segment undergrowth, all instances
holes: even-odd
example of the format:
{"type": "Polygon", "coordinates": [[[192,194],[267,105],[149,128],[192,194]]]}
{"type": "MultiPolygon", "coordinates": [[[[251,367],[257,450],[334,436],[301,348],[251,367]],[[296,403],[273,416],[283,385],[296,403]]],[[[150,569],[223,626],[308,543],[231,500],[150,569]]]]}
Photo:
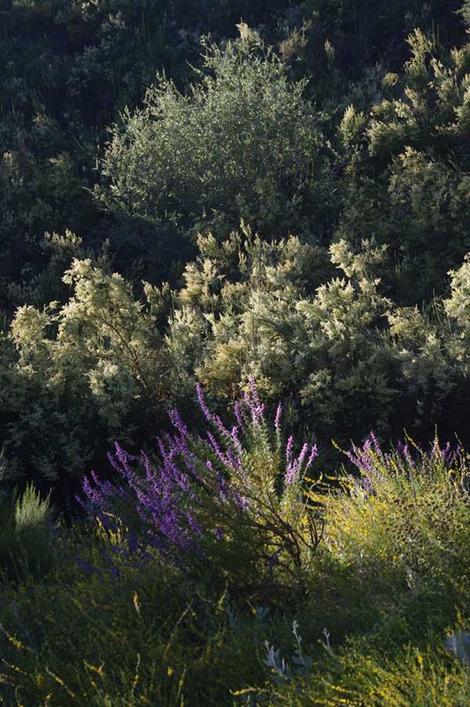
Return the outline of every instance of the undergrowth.
{"type": "MultiPolygon", "coordinates": [[[[469,665],[446,648],[446,638],[469,629],[470,557],[469,459],[459,446],[419,448],[409,441],[385,452],[374,436],[346,453],[345,466],[334,475],[323,473],[313,450],[284,437],[280,408],[270,422],[253,386],[236,412],[239,421],[230,428],[208,410],[201,392],[200,400],[210,434],[195,438],[174,411],[175,436],[165,438],[155,455],[133,457],[118,448],[121,466],[113,481],[85,480],[83,501],[88,517],[54,533],[47,566],[18,578],[4,577],[1,610],[1,694],[5,704],[28,705],[346,705],[466,705],[470,694],[469,665]],[[318,534],[312,544],[312,522],[318,534]]],[[[25,500],[16,504],[18,524],[25,516],[25,500]]]]}

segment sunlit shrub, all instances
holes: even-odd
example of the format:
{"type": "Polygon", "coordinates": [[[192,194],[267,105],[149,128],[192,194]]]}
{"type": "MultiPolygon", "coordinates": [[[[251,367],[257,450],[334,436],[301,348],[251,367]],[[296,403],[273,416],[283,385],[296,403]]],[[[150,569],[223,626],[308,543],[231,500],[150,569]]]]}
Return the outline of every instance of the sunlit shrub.
{"type": "Polygon", "coordinates": [[[350,642],[341,652],[325,653],[325,657],[313,666],[312,675],[308,680],[297,678],[280,687],[266,692],[266,697],[259,691],[259,704],[282,704],[286,702],[293,707],[302,707],[307,704],[325,704],[338,706],[346,704],[389,705],[398,707],[421,704],[450,707],[465,704],[470,686],[469,671],[446,656],[442,646],[434,640],[420,649],[408,645],[387,658],[380,650],[370,650],[364,641],[350,642]]]}
{"type": "Polygon", "coordinates": [[[319,118],[311,104],[302,97],[306,82],[290,82],[286,67],[273,50],[265,45],[259,36],[244,25],[240,25],[241,39],[221,47],[209,44],[204,47],[203,68],[186,94],[181,93],[173,83],[163,78],[147,91],[144,108],[133,113],[127,110],[121,127],[115,127],[103,161],[104,186],[97,191],[100,200],[113,212],[140,217],[160,225],[176,224],[181,234],[207,225],[219,236],[225,236],[242,218],[252,223],[265,235],[288,233],[293,230],[318,238],[318,228],[329,201],[328,162],[323,160],[322,153],[329,151],[328,143],[321,135],[319,118]]]}
{"type": "Polygon", "coordinates": [[[432,36],[416,29],[408,38],[409,58],[400,74],[387,75],[384,80],[383,96],[365,113],[355,106],[348,106],[339,128],[346,152],[349,165],[343,184],[345,191],[344,207],[341,213],[338,235],[352,242],[373,236],[378,242],[387,244],[393,257],[386,277],[394,299],[398,304],[413,305],[442,294],[446,291],[448,269],[458,267],[470,247],[467,225],[469,221],[468,134],[469,117],[468,98],[469,43],[464,43],[458,48],[446,52],[432,36]]]}
{"type": "Polygon", "coordinates": [[[142,409],[156,411],[168,398],[169,369],[156,322],[159,294],[156,288],[145,286],[146,303],[139,302],[130,283],[117,273],[111,274],[90,259],[74,260],[62,278],[72,289],[72,294],[63,307],[54,301],[43,309],[28,304],[18,308],[10,328],[10,336],[0,339],[1,419],[8,436],[7,445],[8,468],[4,475],[6,481],[36,478],[51,486],[80,473],[108,448],[117,431],[131,436],[138,418],[143,419],[142,409]]]}
{"type": "Polygon", "coordinates": [[[322,523],[304,497],[304,479],[317,455],[316,445],[305,444],[295,451],[292,436],[285,443],[282,436],[280,405],[272,424],[266,419],[264,406],[259,399],[255,384],[251,380],[250,389],[234,407],[235,425],[227,428],[220,418],[208,409],[202,390],[198,388],[199,404],[209,428],[203,437],[191,435],[176,410],[170,412],[175,432],[158,439],[159,459],[156,463],[143,453],[137,458],[127,454],[118,444],[110,460],[123,486],[95,478],[84,483],[88,512],[98,518],[105,531],[124,533],[130,549],[145,551],[152,547],[163,559],[184,569],[193,567],[224,577],[239,590],[253,588],[294,578],[310,563],[312,554],[321,540],[322,523]]]}
{"type": "MultiPolygon", "coordinates": [[[[395,585],[398,591],[408,593],[409,597],[420,596],[422,604],[436,602],[436,607],[441,602],[459,604],[467,593],[464,579],[470,568],[467,548],[470,541],[470,508],[468,458],[458,446],[441,448],[437,440],[429,449],[420,449],[412,443],[401,444],[393,451],[385,453],[373,434],[361,448],[354,447],[349,454],[350,461],[355,465],[357,473],[343,478],[338,491],[332,491],[324,498],[326,530],[324,541],[332,557],[362,578],[366,587],[395,585]]],[[[416,605],[416,621],[421,610],[416,605]]]]}
{"type": "Polygon", "coordinates": [[[18,580],[29,575],[34,576],[46,571],[52,566],[52,521],[48,499],[42,499],[33,486],[28,486],[21,495],[15,496],[3,497],[0,502],[0,571],[4,579],[18,580]]]}

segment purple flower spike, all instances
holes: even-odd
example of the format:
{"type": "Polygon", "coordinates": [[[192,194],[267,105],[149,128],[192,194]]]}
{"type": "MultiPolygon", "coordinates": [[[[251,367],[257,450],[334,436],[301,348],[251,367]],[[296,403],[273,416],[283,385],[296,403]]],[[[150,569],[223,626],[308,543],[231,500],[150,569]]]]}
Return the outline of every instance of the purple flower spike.
{"type": "Polygon", "coordinates": [[[286,470],[285,477],[285,484],[288,486],[292,485],[297,479],[298,477],[298,469],[297,465],[293,464],[294,465],[289,465],[286,470]]]}
{"type": "Polygon", "coordinates": [[[197,383],[196,387],[197,395],[199,406],[205,418],[208,422],[212,422],[212,414],[209,409],[207,405],[202,387],[200,383],[197,383]]]}
{"type": "Polygon", "coordinates": [[[188,430],[182,419],[178,410],[177,409],[173,409],[169,411],[169,416],[172,423],[175,428],[183,438],[188,437],[188,430]]]}
{"type": "Polygon", "coordinates": [[[304,444],[297,460],[298,467],[301,468],[305,459],[308,449],[308,445],[309,444],[305,443],[304,444]]]}
{"type": "Polygon", "coordinates": [[[310,455],[307,461],[306,466],[306,470],[308,470],[311,466],[313,462],[318,456],[318,448],[316,444],[314,444],[311,449],[310,455]]]}
{"type": "Polygon", "coordinates": [[[236,401],[233,407],[234,412],[237,422],[238,426],[241,430],[245,430],[246,426],[246,420],[242,406],[240,401],[236,401]]]}
{"type": "Polygon", "coordinates": [[[288,464],[290,464],[292,460],[293,444],[294,442],[292,434],[290,437],[289,435],[288,441],[286,447],[286,460],[288,464]]]}
{"type": "Polygon", "coordinates": [[[275,420],[274,423],[276,434],[279,437],[281,433],[282,408],[282,403],[279,403],[276,410],[275,420]]]}

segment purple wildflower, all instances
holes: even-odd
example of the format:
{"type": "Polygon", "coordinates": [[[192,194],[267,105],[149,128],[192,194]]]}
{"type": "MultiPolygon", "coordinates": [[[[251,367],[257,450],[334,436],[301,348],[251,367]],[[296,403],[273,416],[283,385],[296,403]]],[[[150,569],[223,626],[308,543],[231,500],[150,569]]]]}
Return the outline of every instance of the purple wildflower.
{"type": "Polygon", "coordinates": [[[188,436],[188,430],[182,419],[178,410],[177,409],[173,409],[169,411],[169,416],[172,423],[183,439],[188,436]]]}
{"type": "Polygon", "coordinates": [[[318,456],[318,448],[316,444],[315,444],[313,445],[312,445],[310,454],[306,464],[306,470],[310,469],[311,466],[313,462],[318,456]]]}
{"type": "Polygon", "coordinates": [[[231,438],[234,446],[237,452],[241,455],[243,450],[239,439],[239,431],[237,426],[233,426],[230,433],[231,438]]]}
{"type": "Polygon", "coordinates": [[[293,444],[294,442],[292,434],[288,439],[286,447],[286,460],[288,464],[290,464],[292,460],[293,444]]]}
{"type": "Polygon", "coordinates": [[[209,409],[207,405],[202,387],[200,383],[197,383],[196,387],[197,395],[199,406],[205,418],[208,422],[212,422],[212,414],[209,409]]]}
{"type": "MultiPolygon", "coordinates": [[[[253,449],[262,433],[263,443],[271,444],[274,439],[273,454],[278,448],[281,436],[282,404],[277,405],[273,429],[269,429],[265,416],[265,407],[260,400],[254,379],[250,378],[248,392],[232,407],[238,424],[228,428],[219,416],[210,412],[201,385],[196,386],[199,406],[209,427],[204,437],[193,437],[176,409],[170,410],[169,415],[174,428],[173,434],[163,433],[157,440],[158,461],[143,451],[137,456],[131,455],[116,443],[108,458],[121,484],[101,481],[93,474],[83,481],[84,505],[90,514],[101,519],[105,528],[117,518],[118,527],[124,530],[129,554],[143,558],[155,551],[166,561],[181,565],[194,554],[202,555],[206,537],[214,536],[219,539],[225,536],[224,526],[207,527],[208,509],[214,504],[214,518],[227,517],[243,524],[243,515],[256,512],[256,494],[258,490],[253,484],[250,460],[253,449]]],[[[294,439],[290,435],[285,448],[284,475],[286,485],[300,481],[317,456],[317,446],[304,444],[298,456],[294,458],[294,439]]]]}
{"type": "Polygon", "coordinates": [[[292,484],[297,480],[298,476],[298,470],[297,465],[293,464],[287,467],[285,474],[285,482],[286,486],[290,486],[292,484]]]}
{"type": "Polygon", "coordinates": [[[233,408],[234,414],[238,424],[238,427],[242,430],[246,430],[247,420],[246,416],[242,405],[240,401],[235,401],[233,408]]]}
{"type": "Polygon", "coordinates": [[[275,418],[274,423],[275,431],[277,436],[280,437],[281,431],[282,408],[282,403],[279,403],[276,410],[275,418]]]}

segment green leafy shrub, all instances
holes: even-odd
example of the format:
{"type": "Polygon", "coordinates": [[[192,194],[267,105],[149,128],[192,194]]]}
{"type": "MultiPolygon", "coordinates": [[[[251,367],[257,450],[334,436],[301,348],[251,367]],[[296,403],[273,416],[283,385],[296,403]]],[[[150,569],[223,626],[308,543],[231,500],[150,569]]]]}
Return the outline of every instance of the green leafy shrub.
{"type": "Polygon", "coordinates": [[[106,206],[114,211],[133,214],[158,224],[175,224],[180,232],[206,226],[223,236],[243,218],[265,234],[283,234],[292,229],[307,236],[319,237],[316,228],[328,204],[328,173],[321,156],[328,148],[319,130],[319,119],[311,105],[302,98],[305,81],[291,83],[284,65],[271,48],[265,46],[257,34],[242,23],[240,40],[228,42],[223,50],[215,45],[205,45],[204,64],[197,80],[186,94],[181,93],[172,82],[163,78],[147,92],[144,108],[133,113],[125,112],[122,127],[115,126],[103,163],[103,173],[109,182],[98,193],[106,206]]]}
{"type": "Polygon", "coordinates": [[[262,640],[270,636],[270,628],[248,613],[235,611],[226,596],[208,592],[207,587],[189,581],[178,572],[156,562],[133,568],[126,563],[113,575],[93,540],[63,545],[60,571],[48,577],[47,582],[21,588],[9,597],[9,606],[2,605],[0,642],[4,659],[0,676],[0,693],[6,700],[41,705],[118,705],[153,704],[180,705],[184,702],[195,704],[230,704],[230,689],[236,690],[241,676],[244,683],[264,681],[264,668],[256,656],[262,649],[262,640]],[[84,574],[85,558],[95,569],[84,574]],[[80,568],[73,558],[78,551],[81,557],[80,568]]]}
{"type": "MultiPolygon", "coordinates": [[[[400,451],[385,455],[373,436],[362,450],[355,450],[350,457],[359,470],[360,479],[348,478],[340,491],[330,493],[325,501],[327,530],[325,534],[325,542],[333,556],[365,581],[394,584],[399,588],[408,586],[411,598],[414,593],[431,602],[454,603],[467,592],[461,582],[470,568],[466,551],[470,531],[467,458],[451,451],[450,444],[444,451],[439,448],[437,439],[429,452],[407,445],[400,451]]],[[[419,616],[417,611],[412,620],[419,622],[419,616]]]]}
{"type": "Polygon", "coordinates": [[[385,453],[372,435],[363,447],[354,449],[347,454],[356,471],[336,478],[340,485],[314,497],[324,508],[325,532],[310,579],[311,615],[304,613],[308,599],[297,615],[302,633],[300,642],[296,621],[294,637],[280,636],[268,645],[266,664],[269,669],[272,687],[239,690],[240,695],[256,697],[260,704],[327,704],[416,705],[465,704],[470,678],[468,668],[445,650],[447,636],[468,625],[468,574],[470,567],[467,549],[470,529],[470,510],[468,490],[468,456],[449,445],[441,449],[437,442],[428,450],[421,450],[411,443],[402,445],[392,452],[385,453]]]}
{"type": "Polygon", "coordinates": [[[314,668],[318,672],[308,681],[299,679],[273,691],[265,701],[260,693],[260,704],[287,704],[300,707],[306,704],[337,705],[349,704],[388,705],[395,707],[405,707],[409,705],[450,706],[465,705],[470,687],[468,670],[445,656],[442,646],[435,642],[421,649],[406,647],[391,657],[385,657],[382,651],[372,651],[361,641],[351,643],[340,653],[325,657],[314,668]]]}
{"type": "Polygon", "coordinates": [[[469,532],[468,455],[449,446],[421,450],[411,445],[384,453],[374,438],[347,454],[355,472],[336,476],[337,488],[328,484],[320,495],[308,491],[311,501],[324,506],[324,539],[310,562],[302,592],[273,594],[273,607],[253,605],[250,597],[225,589],[210,580],[217,569],[208,561],[203,578],[153,554],[144,558],[112,551],[121,531],[65,533],[58,538],[61,566],[45,579],[5,589],[0,614],[3,665],[0,677],[2,696],[13,704],[154,704],[224,704],[242,703],[303,705],[308,703],[355,704],[464,704],[469,685],[469,669],[444,649],[446,637],[465,627],[468,617],[469,532]]]}

